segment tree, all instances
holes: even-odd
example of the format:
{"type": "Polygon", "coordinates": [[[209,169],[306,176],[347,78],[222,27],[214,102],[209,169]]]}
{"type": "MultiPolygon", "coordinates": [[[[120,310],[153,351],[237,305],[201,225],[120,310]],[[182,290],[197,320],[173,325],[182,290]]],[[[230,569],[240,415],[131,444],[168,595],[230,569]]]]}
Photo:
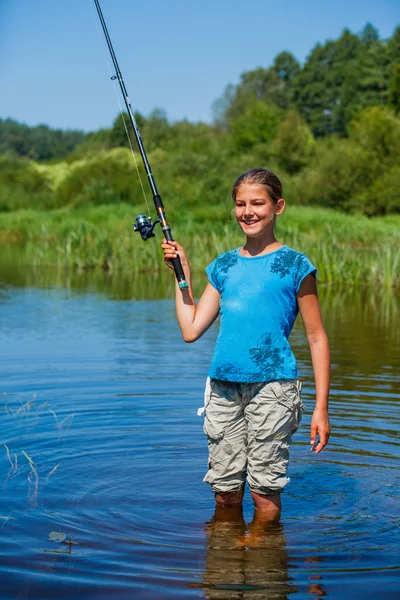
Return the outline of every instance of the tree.
{"type": "Polygon", "coordinates": [[[315,141],[309,127],[296,110],[290,110],[287,114],[285,119],[278,125],[278,132],[273,144],[275,149],[278,162],[287,172],[292,174],[297,172],[308,164],[315,148],[315,141]]]}
{"type": "Polygon", "coordinates": [[[379,167],[377,173],[387,166],[393,166],[398,162],[398,158],[400,154],[400,120],[395,116],[391,110],[385,107],[374,106],[365,109],[358,120],[352,122],[349,127],[349,138],[366,150],[372,163],[373,160],[379,167]]]}
{"type": "Polygon", "coordinates": [[[398,194],[400,182],[400,170],[398,166],[398,157],[400,153],[400,120],[386,107],[369,107],[362,112],[359,118],[349,125],[349,138],[340,139],[332,136],[317,143],[315,157],[310,165],[297,176],[295,183],[297,196],[303,203],[316,203],[338,209],[360,211],[371,216],[388,212],[400,211],[400,198],[398,194]]]}
{"type": "Polygon", "coordinates": [[[388,59],[387,50],[385,45],[373,38],[371,32],[369,40],[365,45],[364,49],[360,49],[359,55],[354,66],[348,65],[347,70],[340,96],[340,104],[337,111],[337,125],[336,129],[341,132],[347,132],[347,127],[349,123],[360,115],[364,108],[370,106],[381,105],[387,103],[388,87],[388,71],[387,67],[388,59]]]}
{"type": "Polygon", "coordinates": [[[226,130],[228,129],[228,124],[227,117],[228,111],[234,100],[236,90],[236,86],[232,84],[228,84],[225,89],[222,96],[213,102],[212,109],[213,121],[215,125],[221,129],[226,130]]]}
{"type": "Polygon", "coordinates": [[[34,127],[30,127],[11,119],[0,120],[0,153],[9,152],[14,152],[18,155],[37,160],[49,160],[55,158],[62,158],[66,156],[78,145],[87,139],[90,136],[80,131],[52,129],[45,125],[41,125],[34,127]]]}
{"type": "MultiPolygon", "coordinates": [[[[127,112],[123,112],[117,116],[111,128],[106,136],[107,142],[106,147],[129,147],[128,134],[135,149],[134,133],[130,122],[130,118],[127,112]]],[[[137,112],[133,114],[140,130],[146,124],[146,120],[140,113],[137,112]]]]}
{"type": "Polygon", "coordinates": [[[146,149],[151,150],[157,148],[162,148],[167,142],[169,138],[169,132],[170,128],[165,111],[156,107],[149,115],[143,128],[143,138],[145,141],[146,149]]]}
{"type": "Polygon", "coordinates": [[[275,57],[273,65],[274,69],[278,75],[279,79],[284,81],[288,83],[299,73],[301,68],[299,63],[290,52],[285,51],[280,53],[275,57]]]}
{"type": "Polygon", "coordinates": [[[257,101],[247,108],[243,115],[231,121],[231,135],[236,148],[240,150],[247,150],[258,144],[270,145],[272,141],[276,136],[279,123],[282,117],[282,111],[274,105],[265,103],[261,101],[257,101]]]}
{"type": "Polygon", "coordinates": [[[228,85],[225,90],[223,96],[213,104],[214,122],[222,128],[228,129],[230,124],[242,115],[251,105],[260,101],[284,109],[290,105],[290,85],[292,80],[301,68],[298,62],[289,52],[282,52],[275,57],[274,64],[267,69],[260,67],[242,74],[240,83],[236,86],[228,85]]]}
{"type": "Polygon", "coordinates": [[[361,42],[358,36],[352,34],[345,29],[340,38],[335,41],[329,41],[322,45],[318,44],[307,59],[302,71],[293,80],[293,88],[292,97],[300,113],[310,125],[315,137],[321,137],[334,132],[343,135],[345,131],[345,120],[343,116],[344,105],[348,97],[349,82],[355,83],[357,73],[357,63],[361,42]]]}
{"type": "Polygon", "coordinates": [[[400,26],[397,26],[392,36],[389,40],[387,44],[387,48],[390,62],[392,64],[396,63],[400,63],[400,26]]]}
{"type": "Polygon", "coordinates": [[[398,114],[400,111],[400,64],[395,64],[393,68],[392,74],[389,85],[389,103],[398,114]]]}
{"type": "Polygon", "coordinates": [[[377,29],[370,23],[367,23],[364,27],[360,35],[360,38],[363,43],[368,46],[369,45],[378,40],[379,40],[379,33],[377,29]]]}

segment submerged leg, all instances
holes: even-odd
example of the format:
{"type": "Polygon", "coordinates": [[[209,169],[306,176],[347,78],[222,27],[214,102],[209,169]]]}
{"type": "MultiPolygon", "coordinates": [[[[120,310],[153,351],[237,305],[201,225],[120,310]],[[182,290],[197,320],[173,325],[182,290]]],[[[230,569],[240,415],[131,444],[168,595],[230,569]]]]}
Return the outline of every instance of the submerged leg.
{"type": "Polygon", "coordinates": [[[233,507],[239,506],[242,504],[244,493],[244,486],[239,490],[230,491],[224,492],[218,492],[220,491],[215,492],[215,501],[218,506],[228,507],[226,506],[233,507]]]}
{"type": "Polygon", "coordinates": [[[282,524],[277,520],[271,520],[271,511],[263,511],[255,508],[252,521],[248,525],[247,533],[243,537],[240,544],[242,547],[270,549],[270,553],[266,564],[270,565],[275,561],[279,562],[279,551],[284,545],[284,539],[282,535],[282,524]]]}
{"type": "Polygon", "coordinates": [[[281,511],[281,499],[280,494],[268,495],[261,494],[253,491],[251,493],[254,503],[257,512],[259,512],[259,521],[264,520],[262,521],[278,522],[280,517],[281,511]]]}
{"type": "Polygon", "coordinates": [[[291,439],[292,435],[297,429],[301,416],[301,402],[297,385],[292,381],[283,382],[273,381],[265,384],[254,394],[245,411],[245,416],[248,421],[248,481],[256,510],[265,521],[275,522],[279,520],[281,511],[281,502],[280,493],[290,480],[287,476],[291,439]]]}

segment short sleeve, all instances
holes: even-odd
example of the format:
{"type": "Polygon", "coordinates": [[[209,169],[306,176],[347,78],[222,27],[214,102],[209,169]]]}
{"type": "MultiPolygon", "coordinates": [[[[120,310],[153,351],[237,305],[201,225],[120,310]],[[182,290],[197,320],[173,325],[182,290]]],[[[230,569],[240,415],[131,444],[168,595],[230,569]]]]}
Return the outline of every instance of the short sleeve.
{"type": "Polygon", "coordinates": [[[296,293],[299,291],[301,284],[307,275],[312,274],[316,278],[317,269],[310,261],[307,256],[303,254],[299,254],[298,258],[296,262],[294,271],[293,276],[296,293]]]}
{"type": "Polygon", "coordinates": [[[205,270],[209,281],[212,286],[219,292],[220,292],[220,285],[218,275],[217,259],[216,259],[208,265],[205,270]]]}

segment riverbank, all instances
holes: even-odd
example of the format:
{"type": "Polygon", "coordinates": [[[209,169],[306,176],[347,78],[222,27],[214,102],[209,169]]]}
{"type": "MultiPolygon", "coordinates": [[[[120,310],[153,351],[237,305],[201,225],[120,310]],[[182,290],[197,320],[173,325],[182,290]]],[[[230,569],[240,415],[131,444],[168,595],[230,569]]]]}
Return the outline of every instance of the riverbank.
{"type": "MultiPolygon", "coordinates": [[[[164,268],[160,248],[161,232],[156,227],[157,237],[144,243],[131,227],[134,218],[142,209],[125,204],[72,208],[49,211],[26,210],[0,214],[0,242],[3,247],[3,256],[19,255],[19,260],[33,267],[55,267],[81,270],[90,269],[138,272],[156,271],[164,268]]],[[[290,205],[277,223],[277,237],[282,243],[306,253],[318,267],[320,282],[356,285],[367,283],[389,287],[400,286],[400,216],[395,215],[370,219],[360,215],[349,215],[328,209],[290,205]]],[[[231,205],[227,202],[225,207],[199,207],[196,211],[176,214],[172,220],[174,236],[185,246],[194,270],[201,270],[218,254],[240,245],[243,239],[231,214],[231,205]]]]}

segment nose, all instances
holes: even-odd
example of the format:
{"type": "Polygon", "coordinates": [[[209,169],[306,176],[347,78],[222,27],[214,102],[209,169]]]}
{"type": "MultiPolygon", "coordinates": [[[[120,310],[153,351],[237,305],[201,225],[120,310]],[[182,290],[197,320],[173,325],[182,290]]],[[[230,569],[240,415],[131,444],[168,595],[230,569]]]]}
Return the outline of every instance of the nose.
{"type": "Polygon", "coordinates": [[[247,204],[246,204],[244,212],[244,216],[252,216],[254,214],[253,207],[251,204],[251,203],[247,204]]]}

